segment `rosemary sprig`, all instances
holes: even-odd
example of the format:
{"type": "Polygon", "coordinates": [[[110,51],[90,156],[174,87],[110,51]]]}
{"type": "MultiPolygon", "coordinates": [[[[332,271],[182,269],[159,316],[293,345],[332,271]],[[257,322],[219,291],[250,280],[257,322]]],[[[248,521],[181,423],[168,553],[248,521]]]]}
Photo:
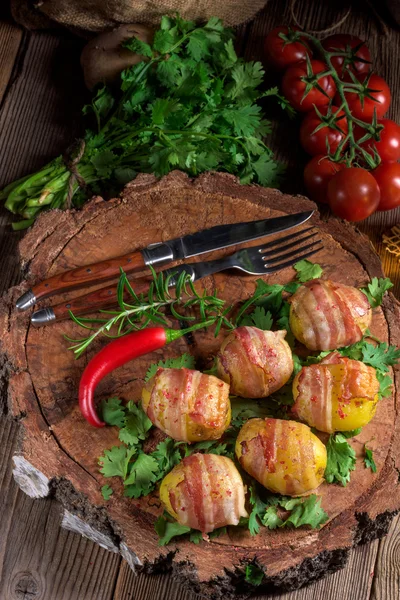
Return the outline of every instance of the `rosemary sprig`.
{"type": "Polygon", "coordinates": [[[235,327],[226,316],[232,307],[225,307],[225,301],[219,298],[216,294],[208,295],[204,292],[200,294],[195,288],[189,274],[184,272],[175,280],[173,273],[165,276],[152,270],[153,279],[146,294],[136,294],[122,268],[117,290],[117,298],[119,309],[112,311],[108,310],[100,311],[105,318],[78,318],[70,311],[70,318],[81,327],[92,332],[86,337],[79,339],[66,338],[74,344],[70,347],[78,358],[98,336],[103,335],[109,338],[119,338],[135,330],[143,329],[150,324],[164,325],[168,324],[165,312],[167,308],[173,317],[181,322],[187,322],[186,333],[204,327],[215,326],[215,335],[218,335],[220,329],[223,324],[228,328],[235,327]],[[191,312],[195,309],[198,313],[198,318],[191,312]],[[175,291],[171,291],[173,282],[175,291]]]}

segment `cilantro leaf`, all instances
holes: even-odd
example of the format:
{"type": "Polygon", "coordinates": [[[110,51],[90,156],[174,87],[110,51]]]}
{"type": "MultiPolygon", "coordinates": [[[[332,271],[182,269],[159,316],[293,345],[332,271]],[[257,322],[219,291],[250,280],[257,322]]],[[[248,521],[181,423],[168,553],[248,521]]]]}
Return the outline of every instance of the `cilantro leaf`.
{"type": "Polygon", "coordinates": [[[264,526],[272,530],[282,526],[284,522],[279,516],[277,512],[277,506],[269,506],[266,510],[265,514],[262,518],[262,522],[264,526]]]}
{"type": "Polygon", "coordinates": [[[201,531],[195,530],[192,529],[190,533],[189,540],[193,543],[197,544],[201,542],[203,539],[203,535],[201,531]]]}
{"type": "Polygon", "coordinates": [[[375,462],[373,458],[373,452],[370,448],[369,450],[365,444],[364,447],[364,454],[365,452],[364,463],[366,468],[370,468],[373,473],[377,473],[377,467],[375,462]]]}
{"type": "Polygon", "coordinates": [[[153,457],[142,452],[130,466],[130,471],[128,476],[124,482],[125,490],[124,495],[132,498],[138,498],[143,495],[147,495],[153,488],[153,484],[156,482],[157,478],[156,474],[159,468],[157,460],[153,457]]]}
{"type": "Polygon", "coordinates": [[[147,43],[140,40],[134,37],[122,43],[122,46],[126,48],[136,54],[150,58],[152,58],[153,54],[151,46],[147,43]]]}
{"type": "Polygon", "coordinates": [[[101,492],[103,497],[106,501],[109,500],[109,499],[113,493],[113,491],[111,487],[107,484],[103,486],[102,485],[101,492]]]}
{"type": "Polygon", "coordinates": [[[393,283],[391,282],[389,278],[380,278],[374,277],[368,285],[360,290],[367,296],[369,301],[372,308],[375,308],[381,305],[382,303],[385,292],[393,287],[393,283]]]}
{"type": "Polygon", "coordinates": [[[101,467],[100,472],[106,477],[120,476],[124,479],[127,474],[129,463],[136,450],[135,448],[128,448],[125,446],[114,446],[109,450],[105,450],[104,455],[99,458],[99,464],[101,467]]]}
{"type": "Polygon", "coordinates": [[[350,473],[355,469],[356,459],[355,451],[346,440],[345,436],[340,433],[330,435],[327,446],[327,464],[325,472],[325,478],[328,483],[339,483],[345,487],[350,480],[350,473]]]}
{"type": "Polygon", "coordinates": [[[256,487],[253,484],[250,488],[250,504],[252,505],[252,509],[249,516],[248,527],[251,535],[253,536],[259,533],[260,529],[260,524],[268,506],[267,504],[262,501],[257,491],[256,487]]]}
{"type": "Polygon", "coordinates": [[[109,425],[114,426],[123,427],[125,423],[125,408],[122,404],[122,400],[118,398],[109,398],[111,399],[101,401],[101,408],[100,408],[103,420],[109,425]]]}
{"type": "Polygon", "coordinates": [[[233,126],[234,133],[238,136],[242,135],[245,137],[254,135],[255,132],[260,122],[260,116],[261,108],[256,105],[247,105],[243,106],[228,107],[222,111],[221,115],[227,122],[233,126]]]}
{"type": "Polygon", "coordinates": [[[250,584],[254,586],[260,586],[265,576],[264,571],[254,563],[246,564],[245,571],[245,581],[250,584]]]}
{"type": "Polygon", "coordinates": [[[161,546],[166,545],[170,542],[172,538],[186,534],[190,532],[192,528],[185,526],[181,525],[175,521],[167,520],[162,514],[156,521],[155,525],[155,529],[159,537],[159,545],[161,546]]]}
{"type": "Polygon", "coordinates": [[[124,443],[128,445],[137,445],[140,440],[145,440],[148,432],[153,425],[140,405],[130,401],[127,406],[127,410],[125,420],[120,426],[119,439],[124,443]]]}
{"type": "Polygon", "coordinates": [[[156,374],[158,368],[177,368],[175,369],[186,368],[191,369],[195,368],[195,358],[188,353],[184,353],[184,354],[178,357],[166,359],[165,361],[159,361],[158,363],[152,364],[146,373],[145,378],[146,382],[152,377],[156,374]]]}
{"type": "Polygon", "coordinates": [[[379,370],[376,371],[376,376],[380,385],[379,392],[378,391],[379,400],[386,397],[390,397],[392,393],[392,388],[393,382],[392,378],[388,375],[379,370]]]}
{"type": "Polygon", "coordinates": [[[397,364],[400,358],[400,349],[393,345],[388,346],[387,342],[383,342],[375,346],[369,343],[364,344],[361,349],[363,362],[383,372],[388,372],[390,366],[397,364]]]}
{"type": "Polygon", "coordinates": [[[264,307],[257,306],[252,313],[244,316],[241,322],[241,325],[249,326],[253,326],[263,330],[270,330],[273,324],[272,315],[270,311],[266,311],[264,307]]]}
{"type": "Polygon", "coordinates": [[[166,438],[157,445],[156,450],[152,452],[150,456],[157,461],[158,467],[157,480],[161,479],[176,465],[181,461],[181,455],[178,444],[171,438],[166,438]]]}
{"type": "Polygon", "coordinates": [[[291,510],[290,516],[285,520],[281,526],[290,526],[298,527],[307,525],[314,529],[318,528],[326,522],[329,518],[327,514],[321,507],[321,498],[313,494],[304,499],[298,498],[293,498],[286,502],[280,504],[287,510],[291,510]]]}
{"type": "Polygon", "coordinates": [[[303,259],[295,264],[294,268],[297,272],[297,277],[299,281],[303,283],[308,281],[314,279],[321,277],[323,270],[320,265],[313,263],[306,259],[303,259]]]}
{"type": "Polygon", "coordinates": [[[292,119],[296,116],[296,111],[285,97],[279,93],[278,87],[273,87],[263,93],[263,97],[275,97],[280,107],[287,112],[288,116],[292,119]]]}

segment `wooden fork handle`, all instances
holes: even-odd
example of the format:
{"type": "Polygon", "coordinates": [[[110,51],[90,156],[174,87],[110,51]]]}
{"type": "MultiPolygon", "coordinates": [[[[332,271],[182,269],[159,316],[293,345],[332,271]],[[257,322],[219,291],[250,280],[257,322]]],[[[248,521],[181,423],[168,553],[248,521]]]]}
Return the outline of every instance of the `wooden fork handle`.
{"type": "Polygon", "coordinates": [[[31,291],[35,298],[35,302],[47,297],[60,293],[92,285],[113,279],[118,278],[120,273],[120,266],[128,274],[136,274],[144,271],[146,267],[142,253],[137,251],[129,254],[104,261],[76,268],[56,275],[40,283],[32,288],[31,291]]]}
{"type": "MultiPolygon", "coordinates": [[[[70,316],[70,311],[76,316],[81,316],[89,313],[93,313],[104,309],[113,308],[118,306],[117,295],[117,285],[115,284],[97,290],[56,305],[52,309],[54,314],[53,321],[65,319],[70,316]]],[[[140,280],[132,283],[134,290],[137,294],[145,293],[149,290],[150,280],[140,280]]]]}

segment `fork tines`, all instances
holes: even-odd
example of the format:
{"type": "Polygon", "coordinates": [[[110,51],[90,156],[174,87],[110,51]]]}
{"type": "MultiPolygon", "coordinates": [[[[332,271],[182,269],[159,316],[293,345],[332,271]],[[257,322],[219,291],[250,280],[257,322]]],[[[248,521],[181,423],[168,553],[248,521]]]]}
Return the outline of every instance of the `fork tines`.
{"type": "Polygon", "coordinates": [[[259,253],[262,254],[262,258],[265,262],[265,267],[266,271],[271,273],[285,268],[291,266],[300,260],[307,258],[319,251],[323,246],[322,242],[318,237],[318,231],[314,230],[312,226],[270,242],[259,248],[259,253]],[[304,244],[310,240],[312,240],[309,244],[304,244]]]}

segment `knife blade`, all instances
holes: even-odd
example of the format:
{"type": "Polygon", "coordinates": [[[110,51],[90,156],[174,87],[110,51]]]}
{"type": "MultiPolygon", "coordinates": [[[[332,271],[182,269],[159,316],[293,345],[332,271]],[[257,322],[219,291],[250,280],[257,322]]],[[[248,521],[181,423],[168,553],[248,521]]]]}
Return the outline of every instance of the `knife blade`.
{"type": "Polygon", "coordinates": [[[306,211],[288,215],[255,221],[215,226],[198,232],[169,240],[152,244],[141,250],[123,256],[73,269],[46,279],[23,294],[16,302],[17,310],[25,310],[34,305],[38,301],[52,295],[100,283],[118,277],[121,268],[128,274],[144,275],[144,270],[150,266],[155,268],[169,263],[251,241],[298,226],[308,220],[312,215],[314,211],[306,211]]]}

